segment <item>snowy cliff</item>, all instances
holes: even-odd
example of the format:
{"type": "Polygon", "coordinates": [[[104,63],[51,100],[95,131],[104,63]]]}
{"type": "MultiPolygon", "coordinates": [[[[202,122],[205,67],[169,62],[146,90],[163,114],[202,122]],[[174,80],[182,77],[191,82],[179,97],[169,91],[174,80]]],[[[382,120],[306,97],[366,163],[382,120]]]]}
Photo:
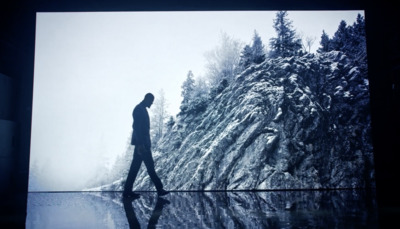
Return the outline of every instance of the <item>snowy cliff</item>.
{"type": "MultiPolygon", "coordinates": [[[[342,52],[330,52],[322,54],[310,54],[299,57],[268,59],[260,64],[249,67],[236,77],[235,81],[223,88],[215,97],[210,99],[206,107],[201,112],[181,114],[160,141],[153,153],[157,171],[167,190],[245,190],[280,189],[354,188],[374,187],[373,155],[370,132],[369,92],[367,74],[355,66],[342,52]]],[[[134,190],[155,190],[143,165],[134,186],[134,190]]],[[[121,190],[123,181],[120,186],[113,184],[113,189],[121,190]]]]}

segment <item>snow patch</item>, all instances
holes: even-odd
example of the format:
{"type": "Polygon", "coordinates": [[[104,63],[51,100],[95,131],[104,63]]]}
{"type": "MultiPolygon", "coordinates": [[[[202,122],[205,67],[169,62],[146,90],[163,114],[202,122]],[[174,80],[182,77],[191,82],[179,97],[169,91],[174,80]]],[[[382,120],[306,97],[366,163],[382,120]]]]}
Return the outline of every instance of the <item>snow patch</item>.
{"type": "Polygon", "coordinates": [[[280,106],[278,109],[278,111],[274,119],[272,120],[275,121],[279,120],[279,119],[282,115],[282,110],[280,106]]]}

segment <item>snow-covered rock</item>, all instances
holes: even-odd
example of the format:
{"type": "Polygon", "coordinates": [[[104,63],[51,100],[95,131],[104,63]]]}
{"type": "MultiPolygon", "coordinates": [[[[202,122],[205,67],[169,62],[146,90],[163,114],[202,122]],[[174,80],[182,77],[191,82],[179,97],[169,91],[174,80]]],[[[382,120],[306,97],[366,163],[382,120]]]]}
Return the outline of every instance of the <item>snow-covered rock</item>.
{"type": "MultiPolygon", "coordinates": [[[[369,104],[368,79],[341,52],[331,52],[325,54],[307,55],[299,57],[268,59],[259,65],[249,67],[236,77],[234,81],[220,93],[210,100],[205,110],[200,113],[182,114],[159,142],[154,156],[157,171],[167,190],[226,190],[291,189],[344,188],[374,187],[374,173],[369,104]]],[[[143,165],[134,186],[134,190],[155,190],[143,165]]]]}

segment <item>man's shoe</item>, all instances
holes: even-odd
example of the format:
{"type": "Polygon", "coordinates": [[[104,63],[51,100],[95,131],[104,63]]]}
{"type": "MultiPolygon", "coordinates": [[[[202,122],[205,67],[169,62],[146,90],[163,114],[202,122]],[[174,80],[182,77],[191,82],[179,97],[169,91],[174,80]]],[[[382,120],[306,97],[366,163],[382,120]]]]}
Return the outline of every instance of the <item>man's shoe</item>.
{"type": "Polygon", "coordinates": [[[158,193],[158,196],[163,196],[169,194],[170,192],[163,189],[162,189],[156,193],[158,193]]]}
{"type": "Polygon", "coordinates": [[[130,198],[135,199],[140,197],[140,195],[131,191],[132,192],[123,192],[123,197],[126,198],[130,198]]]}

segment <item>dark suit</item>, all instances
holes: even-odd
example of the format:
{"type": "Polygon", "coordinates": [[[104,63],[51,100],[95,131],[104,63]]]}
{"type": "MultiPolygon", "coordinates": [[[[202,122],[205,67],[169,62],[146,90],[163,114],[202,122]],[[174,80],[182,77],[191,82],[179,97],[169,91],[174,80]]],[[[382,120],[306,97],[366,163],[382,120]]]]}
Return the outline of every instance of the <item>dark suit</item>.
{"type": "Polygon", "coordinates": [[[133,111],[132,115],[133,117],[133,126],[132,124],[133,132],[131,142],[132,145],[136,145],[137,146],[142,145],[146,147],[147,148],[151,148],[150,131],[150,121],[148,113],[145,105],[142,101],[142,103],[138,104],[133,111]]]}
{"type": "Polygon", "coordinates": [[[143,161],[147,169],[149,175],[157,190],[158,191],[162,190],[163,186],[160,179],[157,175],[154,168],[154,162],[152,156],[151,150],[150,129],[150,121],[148,113],[144,102],[142,102],[136,106],[132,113],[133,117],[133,132],[131,142],[132,145],[135,145],[134,156],[130,168],[127,179],[125,183],[124,191],[128,192],[132,191],[133,185],[142,162],[143,161]]]}

